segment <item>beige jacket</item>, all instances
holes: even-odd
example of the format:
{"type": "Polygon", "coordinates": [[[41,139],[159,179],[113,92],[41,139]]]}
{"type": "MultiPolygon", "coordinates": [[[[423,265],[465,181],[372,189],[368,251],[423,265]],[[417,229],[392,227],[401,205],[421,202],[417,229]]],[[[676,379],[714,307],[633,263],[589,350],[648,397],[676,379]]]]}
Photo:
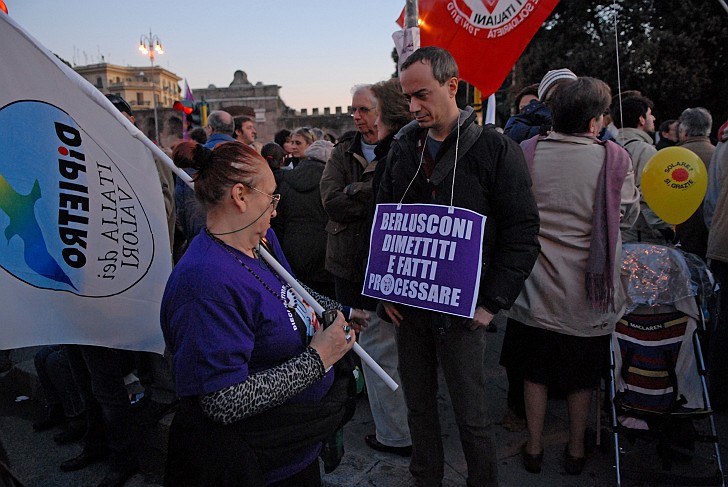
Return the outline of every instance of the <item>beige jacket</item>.
{"type": "MultiPolygon", "coordinates": [[[[602,313],[592,308],[585,291],[585,273],[590,245],[593,208],[598,176],[605,159],[606,149],[588,138],[558,133],[553,133],[537,145],[532,169],[533,191],[538,207],[541,220],[539,235],[541,250],[536,264],[508,316],[531,326],[575,336],[595,336],[609,334],[624,310],[624,293],[619,280],[621,265],[621,237],[618,242],[614,271],[616,312],[602,313]],[[569,143],[557,143],[553,140],[561,140],[569,143]]],[[[634,183],[634,173],[630,170],[625,178],[621,193],[621,229],[631,227],[639,214],[639,192],[634,183]]]]}
{"type": "MultiPolygon", "coordinates": [[[[617,140],[627,151],[630,155],[635,176],[635,184],[640,188],[642,174],[647,163],[657,152],[648,133],[639,128],[627,128],[619,129],[617,140]]],[[[656,215],[645,201],[642,195],[640,201],[640,215],[632,227],[622,232],[623,243],[630,243],[639,242],[665,245],[667,243],[660,229],[670,229],[671,225],[667,224],[656,215]]]]}
{"type": "Polygon", "coordinates": [[[713,259],[728,263],[728,185],[726,181],[728,174],[728,141],[724,141],[719,144],[716,149],[711,160],[710,166],[711,170],[710,175],[712,177],[720,178],[720,181],[710,181],[708,186],[713,185],[721,189],[715,204],[715,208],[712,214],[712,221],[709,231],[707,257],[713,259]]]}

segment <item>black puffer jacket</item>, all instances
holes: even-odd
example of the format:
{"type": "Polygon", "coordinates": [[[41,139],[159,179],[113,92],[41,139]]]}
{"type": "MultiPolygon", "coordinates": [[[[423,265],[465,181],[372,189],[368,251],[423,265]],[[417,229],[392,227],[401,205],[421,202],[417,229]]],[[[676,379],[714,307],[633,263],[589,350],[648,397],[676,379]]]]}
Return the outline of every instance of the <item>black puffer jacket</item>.
{"type": "Polygon", "coordinates": [[[292,170],[284,172],[277,191],[281,196],[276,217],[270,223],[278,237],[285,255],[297,277],[306,283],[313,282],[333,282],[333,276],[324,268],[326,253],[327,235],[325,229],[328,218],[321,201],[320,190],[320,182],[324,167],[322,160],[304,159],[292,170]]]}
{"type": "MultiPolygon", "coordinates": [[[[517,297],[538,256],[540,247],[538,240],[539,221],[538,210],[530,188],[531,183],[524,157],[518,145],[489,126],[481,128],[475,123],[476,115],[470,107],[461,112],[460,139],[455,185],[454,206],[469,209],[487,216],[483,245],[483,258],[478,303],[493,313],[510,308],[517,297]]],[[[449,205],[453,178],[454,157],[457,134],[456,129],[444,140],[435,158],[436,164],[430,180],[420,170],[416,177],[423,147],[419,144],[424,132],[416,122],[411,122],[399,132],[391,146],[383,179],[377,195],[377,203],[398,203],[414,177],[413,182],[403,200],[404,204],[415,203],[449,205]]]]}

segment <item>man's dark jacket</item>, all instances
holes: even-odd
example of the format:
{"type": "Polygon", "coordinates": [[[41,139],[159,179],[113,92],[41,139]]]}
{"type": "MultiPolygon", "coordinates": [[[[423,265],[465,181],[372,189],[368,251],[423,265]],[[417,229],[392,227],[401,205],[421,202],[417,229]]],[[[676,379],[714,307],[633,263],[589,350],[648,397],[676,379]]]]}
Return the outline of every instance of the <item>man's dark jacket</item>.
{"type": "Polygon", "coordinates": [[[361,144],[362,138],[361,132],[350,138],[344,138],[336,146],[323,172],[321,180],[321,192],[323,204],[329,219],[326,229],[328,236],[328,243],[325,269],[336,277],[361,285],[364,281],[370,233],[373,201],[372,179],[378,163],[376,160],[368,163],[362,152],[361,144]]]}
{"type": "MultiPolygon", "coordinates": [[[[460,138],[455,184],[454,206],[473,210],[487,217],[484,234],[482,267],[478,303],[493,313],[510,308],[517,297],[539,254],[540,246],[538,241],[539,219],[538,210],[530,188],[531,182],[526,163],[520,147],[511,140],[498,133],[492,126],[480,127],[475,123],[476,113],[469,107],[461,112],[460,138]]],[[[377,196],[377,203],[413,203],[450,205],[457,130],[453,130],[443,142],[435,158],[435,166],[430,181],[419,168],[423,147],[419,144],[424,132],[415,121],[402,128],[391,145],[383,180],[377,196]],[[414,177],[414,181],[402,200],[404,192],[414,177]]]]}

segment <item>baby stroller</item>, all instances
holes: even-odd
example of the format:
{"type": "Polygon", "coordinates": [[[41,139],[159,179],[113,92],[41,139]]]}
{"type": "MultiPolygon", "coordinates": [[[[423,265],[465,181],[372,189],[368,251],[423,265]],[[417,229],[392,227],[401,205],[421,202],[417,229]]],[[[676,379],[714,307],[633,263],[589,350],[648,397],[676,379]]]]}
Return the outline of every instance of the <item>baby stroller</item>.
{"type": "Polygon", "coordinates": [[[622,276],[627,296],[628,307],[612,336],[610,400],[618,486],[622,484],[622,477],[651,484],[706,485],[724,485],[719,445],[705,380],[705,371],[699,334],[705,327],[703,302],[714,293],[712,276],[703,262],[698,258],[674,248],[644,244],[624,244],[622,276]],[[697,447],[702,443],[712,443],[705,454],[697,447]],[[629,440],[620,444],[620,436],[629,440]]]}

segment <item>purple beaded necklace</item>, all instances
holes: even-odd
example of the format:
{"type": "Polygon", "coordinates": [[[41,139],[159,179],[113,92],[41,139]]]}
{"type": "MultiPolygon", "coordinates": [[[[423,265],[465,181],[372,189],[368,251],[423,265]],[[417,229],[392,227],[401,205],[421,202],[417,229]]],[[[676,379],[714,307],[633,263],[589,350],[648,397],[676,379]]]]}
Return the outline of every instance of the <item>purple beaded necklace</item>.
{"type": "MultiPolygon", "coordinates": [[[[249,266],[234,252],[232,250],[229,245],[224,242],[205,229],[205,230],[210,237],[237,261],[240,265],[248,271],[261,283],[263,287],[276,297],[280,301],[282,302],[289,312],[296,308],[296,299],[289,284],[283,280],[275,270],[269,267],[270,272],[278,279],[286,290],[285,297],[284,297],[273,289],[249,266]]],[[[257,250],[253,248],[253,251],[257,256],[260,262],[260,257],[257,250]]]]}

